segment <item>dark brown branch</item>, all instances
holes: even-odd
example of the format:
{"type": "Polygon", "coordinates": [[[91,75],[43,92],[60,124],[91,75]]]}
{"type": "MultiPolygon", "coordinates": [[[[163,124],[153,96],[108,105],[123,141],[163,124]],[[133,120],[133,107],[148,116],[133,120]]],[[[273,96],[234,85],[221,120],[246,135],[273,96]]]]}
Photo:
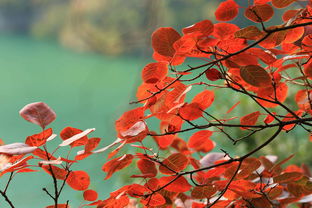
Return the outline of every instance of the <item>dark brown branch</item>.
{"type": "Polygon", "coordinates": [[[4,197],[5,201],[9,204],[11,208],[14,208],[14,205],[13,204],[8,197],[5,192],[0,190],[1,195],[4,197]]]}

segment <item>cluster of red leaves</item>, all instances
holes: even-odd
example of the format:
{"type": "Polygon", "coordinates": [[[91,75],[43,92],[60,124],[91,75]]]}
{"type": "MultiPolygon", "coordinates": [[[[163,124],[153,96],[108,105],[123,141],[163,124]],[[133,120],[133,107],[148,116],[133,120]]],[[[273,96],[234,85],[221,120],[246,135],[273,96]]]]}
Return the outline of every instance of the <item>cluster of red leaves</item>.
{"type": "MultiPolygon", "coordinates": [[[[290,157],[278,163],[275,158],[265,157],[255,158],[249,157],[265,146],[282,131],[291,131],[298,123],[311,127],[311,95],[312,63],[311,54],[312,38],[311,1],[305,8],[293,10],[285,10],[281,25],[265,27],[265,23],[275,15],[275,9],[285,8],[297,1],[293,0],[256,0],[244,10],[244,15],[247,20],[259,24],[259,27],[253,25],[243,28],[224,21],[230,21],[237,17],[241,6],[237,0],[222,1],[215,12],[216,19],[221,23],[213,23],[209,20],[204,20],[183,29],[181,34],[171,27],[158,28],[152,35],[153,57],[157,62],[147,64],[142,71],[142,82],[137,91],[137,102],[144,105],[124,113],[116,122],[116,129],[121,145],[137,142],[141,145],[132,145],[144,153],[127,154],[108,161],[103,167],[108,179],[115,172],[127,167],[136,160],[138,171],[131,177],[144,179],[144,183],[127,185],[112,193],[107,200],[98,201],[97,207],[124,207],[139,203],[147,207],[259,207],[263,208],[278,207],[285,207],[293,203],[310,204],[312,191],[311,175],[305,166],[301,167],[291,165],[285,168],[281,167],[290,157]],[[237,158],[231,157],[225,151],[226,158],[223,153],[210,153],[216,145],[212,138],[217,134],[229,137],[235,145],[240,140],[225,132],[225,127],[239,128],[249,132],[244,138],[268,128],[279,129],[268,141],[251,152],[237,158]],[[246,95],[258,105],[259,110],[230,118],[227,116],[239,103],[234,104],[226,113],[213,116],[210,109],[215,99],[216,89],[224,88],[246,95]],[[164,158],[143,145],[142,141],[148,136],[152,136],[160,150],[165,150],[170,153],[164,158]],[[189,57],[199,58],[205,62],[201,65],[183,70],[176,70],[189,57]],[[202,90],[188,101],[187,96],[189,91],[196,86],[204,86],[202,90]],[[159,130],[154,131],[148,121],[152,118],[159,120],[159,130]],[[179,134],[193,130],[198,130],[187,139],[181,139],[179,134]],[[292,97],[289,92],[289,86],[300,88],[292,97]],[[298,105],[294,108],[285,104],[287,98],[298,105]],[[206,75],[207,81],[196,81],[206,75]],[[206,156],[198,158],[197,153],[205,153],[206,156]]],[[[113,151],[115,155],[120,150],[120,146],[113,151]]]]}
{"type": "MultiPolygon", "coordinates": [[[[312,65],[312,12],[311,1],[307,2],[306,8],[283,11],[282,24],[266,27],[265,23],[274,17],[275,9],[286,8],[296,2],[295,0],[254,0],[252,5],[244,8],[235,0],[222,1],[215,12],[216,19],[221,22],[213,23],[209,20],[204,20],[183,29],[181,34],[171,27],[158,28],[152,35],[153,58],[156,62],[147,64],[142,70],[142,82],[137,91],[137,101],[141,106],[126,112],[116,121],[117,140],[106,147],[95,150],[102,139],[87,137],[94,129],[81,130],[71,127],[64,128],[60,134],[62,141],[53,151],[48,151],[48,142],[56,137],[51,128],[45,129],[56,117],[52,109],[44,103],[33,103],[24,107],[20,112],[23,118],[41,127],[43,131],[27,137],[24,143],[17,143],[0,146],[1,160],[1,175],[11,172],[11,177],[18,173],[42,170],[53,178],[55,195],[46,189],[42,189],[54,200],[54,205],[46,207],[69,207],[68,203],[59,205],[58,198],[65,184],[78,191],[83,191],[83,199],[90,202],[82,206],[95,206],[99,208],[111,208],[136,207],[139,203],[146,207],[190,207],[194,208],[209,207],[219,208],[228,207],[254,207],[261,208],[284,207],[298,202],[303,207],[311,205],[312,191],[311,174],[306,166],[289,165],[285,168],[282,167],[292,156],[278,162],[276,157],[264,156],[257,158],[251,156],[270,143],[283,131],[290,131],[299,125],[308,132],[311,141],[312,101],[311,93],[312,65]],[[137,168],[131,176],[136,183],[124,186],[110,194],[107,200],[97,200],[98,196],[96,191],[89,189],[90,178],[87,172],[80,170],[70,170],[71,166],[93,154],[102,152],[116,145],[120,145],[109,153],[109,160],[102,167],[108,180],[115,172],[122,170],[135,162],[137,168]],[[234,144],[259,132],[268,128],[275,129],[275,133],[253,150],[239,157],[233,157],[223,149],[223,153],[211,153],[217,144],[213,141],[216,135],[226,137],[234,144]],[[225,89],[246,96],[258,105],[256,111],[230,117],[228,116],[241,102],[233,103],[226,113],[220,112],[215,117],[212,109],[217,95],[217,90],[225,89]],[[242,8],[246,19],[258,24],[243,28],[227,22],[236,18],[242,8]],[[76,147],[83,147],[74,158],[55,156],[58,149],[68,145],[71,150],[76,147]],[[176,68],[191,57],[201,59],[203,64],[182,70],[176,68]],[[152,137],[161,152],[155,152],[150,148],[143,145],[143,139],[152,137]],[[117,156],[121,148],[128,144],[137,149],[136,153],[117,156]],[[227,132],[227,128],[238,128],[247,134],[240,139],[227,132]],[[201,87],[200,91],[190,99],[189,90],[201,87]],[[159,130],[154,130],[149,120],[159,121],[159,130]],[[195,131],[189,138],[181,138],[183,132],[195,131]],[[294,85],[295,95],[290,94],[288,88],[294,85]],[[292,106],[285,103],[286,99],[297,104],[292,106]],[[39,160],[35,165],[29,162],[39,160]]],[[[6,197],[6,192],[0,192],[11,203],[6,197]]],[[[222,102],[232,103],[230,99],[222,102]]]]}
{"type": "Polygon", "coordinates": [[[55,187],[60,187],[56,190],[53,190],[58,194],[54,196],[46,188],[45,190],[56,203],[53,205],[47,206],[47,208],[57,207],[58,208],[69,208],[69,204],[58,204],[58,198],[66,182],[73,190],[83,191],[83,198],[87,201],[95,201],[99,195],[94,190],[88,189],[90,184],[90,178],[87,172],[80,170],[70,170],[71,166],[78,161],[83,159],[94,153],[93,151],[98,145],[100,141],[100,138],[88,138],[88,134],[96,129],[88,129],[84,131],[71,127],[66,127],[61,131],[60,136],[63,141],[52,151],[48,151],[48,143],[57,136],[51,128],[45,129],[45,127],[55,120],[56,115],[52,109],[47,104],[40,102],[37,103],[32,103],[27,105],[20,111],[20,115],[26,120],[38,125],[42,128],[42,132],[32,135],[27,137],[24,143],[14,143],[0,146],[1,162],[1,175],[11,173],[9,183],[17,173],[40,171],[48,173],[54,180],[55,187]],[[67,157],[55,156],[58,149],[65,146],[69,146],[67,157]],[[74,159],[70,159],[70,153],[74,147],[80,147],[83,146],[84,150],[79,151],[74,159]]]}

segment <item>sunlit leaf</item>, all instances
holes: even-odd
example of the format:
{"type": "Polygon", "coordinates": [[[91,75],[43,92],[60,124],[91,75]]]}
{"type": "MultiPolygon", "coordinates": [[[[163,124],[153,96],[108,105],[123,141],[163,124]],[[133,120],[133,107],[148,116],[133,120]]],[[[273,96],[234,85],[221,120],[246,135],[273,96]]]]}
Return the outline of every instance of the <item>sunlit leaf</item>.
{"type": "Polygon", "coordinates": [[[175,53],[175,51],[173,47],[174,42],[178,40],[181,37],[177,31],[170,27],[164,27],[157,29],[152,35],[152,46],[155,51],[160,55],[172,57],[175,53]]]}
{"type": "Polygon", "coordinates": [[[235,18],[238,14],[238,9],[239,7],[237,3],[233,0],[227,0],[225,1],[220,3],[220,4],[216,10],[215,12],[215,16],[218,21],[229,21],[235,18]]]}

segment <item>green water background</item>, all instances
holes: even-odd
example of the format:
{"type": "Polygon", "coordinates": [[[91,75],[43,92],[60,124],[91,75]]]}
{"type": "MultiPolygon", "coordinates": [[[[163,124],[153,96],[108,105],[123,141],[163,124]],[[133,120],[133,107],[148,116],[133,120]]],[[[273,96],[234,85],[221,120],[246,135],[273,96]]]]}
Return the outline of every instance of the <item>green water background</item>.
{"type": "MultiPolygon", "coordinates": [[[[18,113],[23,106],[29,103],[41,101],[46,103],[57,113],[57,118],[50,126],[57,135],[66,125],[81,129],[96,128],[90,137],[102,137],[101,147],[106,146],[116,139],[114,128],[114,122],[121,114],[129,108],[128,102],[134,98],[135,87],[139,82],[139,72],[147,61],[139,56],[133,57],[109,57],[92,53],[86,54],[77,53],[63,48],[53,41],[38,41],[26,36],[0,35],[0,136],[5,143],[24,142],[27,136],[41,132],[39,127],[22,119],[18,113]]],[[[52,191],[52,181],[48,174],[41,171],[33,173],[24,173],[16,175],[9,188],[8,194],[17,208],[26,208],[43,207],[54,203],[41,189],[45,187],[52,191]]],[[[124,183],[122,177],[118,174],[108,181],[104,181],[105,173],[100,169],[106,160],[106,153],[92,156],[79,164],[73,166],[73,170],[86,170],[91,175],[91,184],[89,188],[96,189],[101,199],[106,198],[110,192],[116,189],[124,183]]],[[[61,202],[65,203],[68,198],[72,207],[78,207],[82,200],[82,192],[77,192],[66,186],[61,197],[61,202]]],[[[59,137],[47,146],[52,150],[61,141],[59,137]]],[[[6,184],[7,176],[3,176],[0,183],[1,188],[6,184]]],[[[8,206],[1,197],[0,207],[4,208],[8,206]]],[[[82,148],[74,148],[74,153],[82,148]]],[[[62,155],[62,151],[56,154],[62,155]]]]}

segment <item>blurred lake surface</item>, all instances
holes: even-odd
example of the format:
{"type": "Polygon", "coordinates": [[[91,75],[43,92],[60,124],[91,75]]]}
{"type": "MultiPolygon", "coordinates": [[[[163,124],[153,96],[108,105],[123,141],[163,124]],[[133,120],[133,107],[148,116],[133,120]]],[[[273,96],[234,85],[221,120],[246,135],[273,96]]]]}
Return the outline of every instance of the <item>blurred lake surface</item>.
{"type": "MultiPolygon", "coordinates": [[[[130,108],[129,101],[134,99],[135,89],[140,80],[139,72],[148,60],[138,57],[112,57],[91,53],[77,53],[64,48],[54,41],[39,41],[30,37],[15,35],[0,35],[0,126],[0,137],[5,143],[24,142],[26,137],[40,132],[39,127],[22,119],[18,113],[23,106],[29,103],[41,101],[46,103],[57,113],[57,118],[50,126],[57,135],[66,125],[81,129],[96,128],[91,137],[102,137],[101,147],[110,144],[115,138],[114,122],[123,112],[130,108]]],[[[37,172],[33,173],[22,173],[15,176],[8,193],[16,207],[25,208],[42,207],[52,204],[51,200],[42,190],[43,186],[52,189],[52,180],[45,172],[37,172]],[[31,190],[32,194],[28,195],[31,190]]],[[[91,177],[91,183],[90,188],[98,191],[100,200],[106,198],[110,192],[116,189],[124,183],[118,174],[108,181],[104,181],[105,173],[100,169],[108,157],[103,153],[98,155],[93,155],[81,163],[73,166],[73,170],[87,170],[91,177]]],[[[69,198],[71,207],[78,207],[82,199],[82,192],[77,192],[66,186],[61,202],[65,203],[69,198]]],[[[61,141],[58,136],[49,146],[51,150],[61,141]]],[[[5,174],[0,183],[2,188],[6,183],[7,177],[5,174]]],[[[0,208],[7,206],[1,197],[0,202],[0,208]]],[[[78,147],[73,150],[72,159],[77,151],[82,149],[78,147]]]]}

